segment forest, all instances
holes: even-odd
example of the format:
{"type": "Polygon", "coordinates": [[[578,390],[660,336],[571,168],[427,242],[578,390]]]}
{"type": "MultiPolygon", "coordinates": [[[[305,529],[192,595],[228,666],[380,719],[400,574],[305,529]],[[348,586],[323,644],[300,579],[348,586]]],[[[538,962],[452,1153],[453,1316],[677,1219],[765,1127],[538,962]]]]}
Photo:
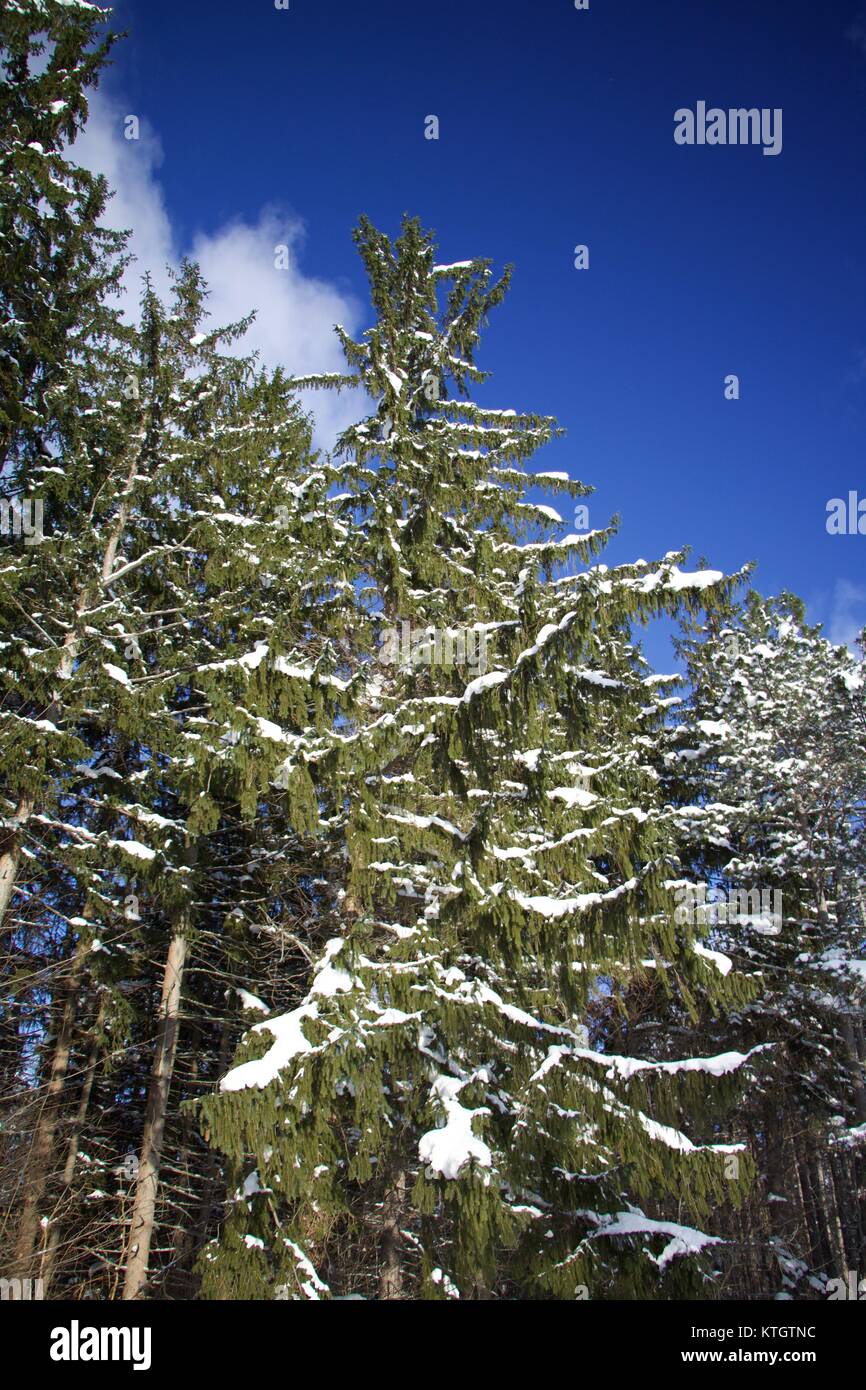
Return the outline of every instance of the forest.
{"type": "Polygon", "coordinates": [[[856,651],[828,640],[795,593],[760,593],[750,564],[728,574],[682,549],[607,565],[620,517],[584,525],[592,485],[536,460],[563,429],[529,401],[492,405],[483,349],[513,275],[484,258],[440,264],[435,234],[410,214],[387,233],[360,212],[353,239],[370,289],[366,331],[335,327],[346,369],[300,377],[237,350],[248,321],[213,325],[201,266],[178,262],[167,298],[143,275],[135,321],[121,311],[118,290],[129,265],[128,229],[112,225],[109,183],[76,161],[76,141],[116,39],[85,0],[11,0],[0,8],[0,467],[0,1277],[37,1282],[41,1297],[59,1300],[816,1300],[866,1297],[866,631],[856,651]],[[354,391],[359,417],[323,450],[307,402],[314,391],[354,391]],[[643,635],[655,622],[670,626],[675,655],[667,672],[649,663],[643,635]]]}

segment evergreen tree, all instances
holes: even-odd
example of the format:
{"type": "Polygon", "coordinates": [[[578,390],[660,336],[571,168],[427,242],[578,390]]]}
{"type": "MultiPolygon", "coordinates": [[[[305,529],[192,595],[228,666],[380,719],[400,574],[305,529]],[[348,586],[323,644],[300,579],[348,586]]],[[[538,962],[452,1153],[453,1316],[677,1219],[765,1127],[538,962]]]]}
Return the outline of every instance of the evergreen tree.
{"type": "MultiPolygon", "coordinates": [[[[35,642],[55,645],[51,677],[66,678],[66,657],[75,640],[72,626],[40,632],[39,611],[28,612],[27,557],[33,558],[42,529],[53,539],[56,527],[62,529],[70,494],[77,501],[78,487],[69,476],[71,454],[105,385],[104,355],[123,333],[109,301],[122,273],[124,237],[98,225],[109,195],[105,181],[76,165],[67,152],[87,117],[87,93],[97,82],[114,38],[104,32],[104,11],[77,0],[21,0],[0,13],[0,55],[5,79],[0,89],[0,486],[3,490],[4,524],[0,545],[0,616],[4,630],[16,631],[24,623],[35,642]]],[[[31,815],[40,801],[47,750],[37,746],[53,738],[51,682],[24,691],[16,680],[14,693],[3,689],[4,735],[11,739],[0,773],[4,825],[0,829],[0,928],[12,896],[31,815]]],[[[37,679],[48,676],[45,667],[37,668],[37,679]]]]}
{"type": "Polygon", "coordinates": [[[784,1285],[792,1287],[813,1269],[838,1275],[863,1263],[864,1224],[856,1154],[862,1149],[866,1111],[862,1011],[864,912],[864,811],[866,807],[866,715],[863,664],[805,622],[802,602],[789,595],[767,600],[752,592],[745,607],[691,631],[681,645],[693,692],[664,752],[663,778],[678,808],[681,850],[686,875],[677,886],[680,913],[710,928],[714,946],[755,984],[754,998],[733,1016],[702,1020],[699,1035],[718,1048],[773,1042],[773,1065],[761,1086],[753,1089],[738,1118],[758,1158],[760,1180],[751,1240],[766,1243],[767,1267],[748,1276],[765,1280],[764,1294],[784,1285]]]}
{"type": "Polygon", "coordinates": [[[0,300],[3,322],[0,355],[0,452],[5,477],[8,464],[15,464],[14,482],[41,463],[70,409],[69,393],[75,394],[76,372],[98,336],[114,328],[116,319],[107,303],[107,293],[117,285],[123,236],[98,225],[109,195],[105,180],[76,165],[66,151],[87,121],[87,92],[96,85],[115,38],[104,30],[106,12],[83,0],[17,0],[0,14],[0,51],[5,80],[0,88],[0,165],[3,193],[0,202],[0,300]]]}
{"type": "MultiPolygon", "coordinates": [[[[90,1021],[75,1008],[108,976],[113,998],[129,988],[148,1004],[143,1020],[122,1010],[127,1039],[158,1034],[145,1107],[139,1171],[134,1187],[126,1291],[136,1298],[148,1278],[148,1249],[156,1223],[160,1167],[182,998],[188,1018],[196,1019],[196,1001],[184,993],[184,970],[197,967],[197,933],[231,919],[235,932],[221,955],[237,960],[237,924],[248,912],[281,917],[298,864],[314,877],[296,814],[290,832],[268,810],[266,789],[286,750],[276,722],[293,699],[282,665],[309,645],[309,610],[319,588],[331,589],[321,558],[331,550],[327,526],[292,522],[297,475],[314,492],[309,429],[280,373],[269,375],[229,351],[248,323],[203,332],[206,292],[197,268],[188,264],[177,278],[172,304],[164,308],[146,286],[140,325],[111,366],[105,397],[84,418],[65,458],[64,530],[57,521],[51,540],[16,557],[16,584],[45,641],[38,643],[19,621],[7,645],[6,681],[19,711],[5,740],[10,763],[36,726],[45,741],[39,808],[31,817],[41,836],[33,847],[35,915],[52,921],[68,986],[46,994],[65,1020],[59,1044],[45,1057],[49,1104],[41,1107],[24,1173],[24,1193],[16,1247],[17,1266],[29,1271],[52,1170],[65,1165],[56,1141],[59,1114],[71,1115],[67,1078],[77,1035],[80,1053],[90,1021]],[[56,680],[49,721],[24,716],[37,703],[39,674],[56,680]],[[248,858],[234,867],[239,882],[232,893],[227,851],[232,844],[248,858]],[[153,964],[161,954],[162,983],[151,1015],[153,964]],[[270,826],[253,841],[244,829],[258,816],[270,826]],[[61,905],[61,884],[75,905],[61,905]],[[117,373],[131,390],[117,390],[117,373]]],[[[324,680],[303,720],[326,717],[329,685],[324,680]]],[[[125,1082],[130,1107],[137,1105],[141,1072],[133,1068],[125,1082]]],[[[32,991],[26,968],[17,984],[32,991]]]]}
{"type": "Polygon", "coordinates": [[[562,536],[558,514],[526,498],[527,487],[579,497],[589,490],[559,474],[527,475],[523,465],[556,430],[551,419],[476,405],[468,389],[485,378],[473,361],[481,326],[507,290],[483,259],[437,266],[431,238],[408,219],[396,244],[363,220],[356,235],[378,320],[359,342],[337,329],[351,373],[298,385],[361,384],[377,402],[374,413],[345,432],[338,444],[327,508],[346,528],[354,565],[352,678],[366,680],[366,696],[334,729],[298,741],[286,761],[284,778],[314,777],[322,827],[338,826],[346,848],[338,925],[296,1010],[256,1026],[220,1094],[202,1106],[217,1143],[236,1163],[239,1197],[220,1244],[208,1252],[204,1288],[212,1295],[319,1297],[330,1291],[400,1296],[575,1296],[575,1290],[651,1292],[713,1238],[679,1223],[655,1223],[637,1204],[651,1193],[670,1189],[697,1213],[732,1193],[725,1146],[693,1144],[674,1122],[679,1100],[748,1060],[741,1054],[656,1065],[594,1051],[586,1029],[588,1005],[611,977],[659,968],[687,1001],[698,986],[720,1001],[736,992],[692,929],[678,928],[669,891],[673,837],[649,751],[665,710],[630,635],[635,620],[725,602],[733,582],[710,570],[684,574],[679,553],[654,565],[590,566],[610,531],[562,536]],[[468,668],[481,637],[495,643],[494,669],[468,668]],[[410,625],[409,658],[399,638],[410,625]]]}

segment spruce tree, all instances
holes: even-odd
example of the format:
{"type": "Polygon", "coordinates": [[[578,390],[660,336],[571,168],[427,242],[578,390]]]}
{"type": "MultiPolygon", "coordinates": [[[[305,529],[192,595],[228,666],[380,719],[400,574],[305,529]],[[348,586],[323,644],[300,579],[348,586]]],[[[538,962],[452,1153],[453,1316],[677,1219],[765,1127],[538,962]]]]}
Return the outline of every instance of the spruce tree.
{"type": "Polygon", "coordinates": [[[345,844],[337,926],[296,1009],[256,1026],[217,1095],[202,1106],[215,1141],[235,1162],[237,1197],[231,1221],[205,1261],[205,1290],[213,1295],[316,1297],[360,1291],[386,1297],[573,1297],[582,1290],[655,1293],[713,1238],[679,1223],[655,1222],[638,1204],[652,1193],[674,1191],[697,1214],[736,1192],[724,1145],[693,1145],[676,1122],[677,1104],[748,1061],[742,1053],[657,1064],[595,1051],[586,1027],[590,1002],[612,977],[658,969],[688,1001],[699,987],[720,1002],[737,991],[692,929],[678,927],[669,891],[674,838],[649,751],[666,711],[631,635],[636,620],[724,604],[734,582],[709,569],[685,574],[682,553],[613,568],[590,564],[611,530],[565,535],[557,513],[526,496],[533,486],[574,498],[589,490],[561,474],[527,474],[524,464],[557,430],[551,418],[477,405],[468,393],[486,378],[474,363],[481,326],[506,293],[510,272],[495,282],[484,259],[438,266],[431,237],[408,218],[395,244],[363,220],[356,236],[378,318],[359,342],[337,328],[350,372],[297,385],[362,385],[377,404],[371,414],[343,433],[330,466],[327,508],[345,529],[354,575],[343,599],[355,625],[347,675],[366,691],[333,728],[294,742],[282,780],[312,779],[323,833],[339,832],[345,844]],[[489,670],[478,659],[481,638],[493,648],[489,670]]]}
{"type": "Polygon", "coordinates": [[[99,334],[116,326],[107,296],[119,279],[118,255],[126,238],[99,225],[109,197],[105,180],[77,165],[68,151],[87,119],[87,93],[97,84],[115,37],[105,30],[106,12],[83,0],[17,0],[0,14],[0,54],[4,75],[0,96],[0,166],[3,192],[0,201],[0,301],[3,321],[0,357],[0,458],[5,472],[14,463],[16,482],[49,451],[75,388],[76,370],[99,334]]]}
{"type": "Polygon", "coordinates": [[[862,1013],[864,902],[864,810],[866,806],[866,716],[863,663],[806,622],[802,602],[790,594],[768,600],[751,591],[746,605],[704,624],[690,624],[680,646],[693,690],[663,754],[663,780],[677,808],[684,875],[677,888],[679,911],[710,928],[712,943],[754,985],[753,998],[734,1015],[703,1019],[697,1034],[718,1048],[770,1043],[772,1064],[739,1113],[740,1132],[747,1135],[760,1168],[752,1239],[764,1242],[761,1290],[747,1289],[749,1296],[808,1286],[810,1271],[840,1275],[862,1263],[864,1234],[862,1205],[858,1199],[866,1118],[862,1013]]]}
{"type": "MultiPolygon", "coordinates": [[[[206,288],[196,267],[187,264],[176,278],[171,305],[163,306],[146,284],[140,325],[106,362],[101,394],[82,418],[64,453],[64,485],[45,544],[19,551],[9,569],[38,631],[35,640],[21,618],[10,631],[4,673],[9,707],[3,747],[11,769],[19,756],[38,775],[39,802],[32,816],[26,907],[58,937],[58,965],[70,980],[57,979],[56,1003],[65,1022],[63,1045],[45,1057],[52,1105],[42,1108],[25,1165],[16,1261],[28,1273],[54,1170],[66,1168],[57,1144],[59,1118],[75,1107],[66,1085],[71,1055],[86,1051],[96,989],[108,984],[112,1001],[130,992],[146,1011],[102,1010],[101,1030],[114,1024],[113,1046],[158,1034],[151,1077],[141,1088],[141,1070],[128,1072],[129,1105],[146,1101],[138,1178],[133,1193],[127,1296],[138,1297],[148,1277],[148,1246],[158,1217],[159,1173],[181,1010],[196,1025],[197,1003],[183,984],[186,969],[199,969],[198,932],[227,937],[221,960],[248,974],[238,955],[238,921],[262,928],[272,911],[279,919],[300,868],[315,878],[296,813],[289,832],[269,810],[266,791],[286,749],[276,722],[293,699],[282,665],[309,646],[309,610],[315,594],[332,584],[321,557],[332,550],[328,528],[300,517],[295,479],[303,477],[309,506],[316,486],[309,458],[310,432],[285,379],[230,351],[248,323],[210,329],[206,324],[206,288]],[[158,958],[164,997],[147,986],[158,958]],[[269,827],[254,841],[245,830],[258,816],[269,827]],[[45,687],[50,691],[50,720],[39,717],[45,687]]],[[[301,722],[327,717],[329,684],[325,678],[301,722]]],[[[20,994],[30,993],[31,964],[18,971],[20,994]]]]}
{"type": "MultiPolygon", "coordinates": [[[[78,500],[69,457],[105,384],[104,356],[123,334],[109,299],[122,274],[124,237],[99,225],[109,196],[105,181],[77,165],[68,150],[87,118],[87,93],[97,82],[114,39],[104,31],[104,11],[77,0],[20,0],[0,13],[0,56],[5,80],[0,87],[0,480],[4,508],[23,509],[32,534],[25,539],[11,523],[0,538],[0,619],[6,632],[25,628],[37,646],[74,641],[71,626],[40,632],[39,611],[27,612],[32,598],[25,577],[42,532],[51,540],[62,527],[70,496],[78,500]]],[[[5,736],[12,738],[0,768],[3,824],[0,834],[0,928],[12,897],[31,816],[41,799],[46,745],[54,736],[51,683],[24,691],[17,680],[15,693],[4,690],[5,736]],[[29,722],[16,731],[15,720],[21,715],[29,722]],[[27,747],[17,747],[20,732],[27,747]]],[[[52,674],[65,679],[65,649],[56,653],[52,674]]]]}

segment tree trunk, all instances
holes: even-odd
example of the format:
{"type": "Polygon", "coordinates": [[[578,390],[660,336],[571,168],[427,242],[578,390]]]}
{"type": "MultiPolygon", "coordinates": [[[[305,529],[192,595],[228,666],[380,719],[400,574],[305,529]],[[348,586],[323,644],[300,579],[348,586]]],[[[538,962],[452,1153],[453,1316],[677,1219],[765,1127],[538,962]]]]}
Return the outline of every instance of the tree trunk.
{"type": "Polygon", "coordinates": [[[863,1248],[863,1235],[860,1219],[860,1212],[857,1195],[856,1170],[852,1155],[843,1152],[832,1157],[830,1163],[833,1184],[837,1197],[840,1221],[843,1235],[847,1269],[861,1269],[861,1259],[863,1248]]]}
{"type": "Polygon", "coordinates": [[[173,1072],[179,1025],[181,992],[187,948],[187,936],[184,928],[175,932],[170,943],[164,973],[155,1051],[147,1102],[141,1152],[130,1227],[123,1300],[133,1300],[142,1296],[148,1276],[149,1257],[152,1240],[169,1090],[173,1072]]]}
{"type": "Polygon", "coordinates": [[[822,1271],[830,1275],[837,1273],[834,1267],[836,1263],[822,1174],[821,1159],[817,1144],[812,1136],[806,1135],[806,1157],[805,1172],[806,1186],[813,1212],[814,1225],[817,1233],[817,1249],[819,1253],[819,1266],[822,1271]]]}
{"type": "Polygon", "coordinates": [[[66,1079],[76,1019],[78,990],[85,957],[90,948],[79,938],[74,953],[51,1062],[50,1073],[25,1170],[25,1195],[14,1248],[14,1264],[21,1277],[29,1277],[40,1224],[40,1208],[52,1169],[56,1130],[59,1116],[60,1102],[66,1079]]]}
{"type": "Polygon", "coordinates": [[[833,1254],[836,1276],[845,1277],[847,1270],[846,1248],[842,1226],[840,1221],[838,1196],[833,1179],[831,1166],[821,1155],[818,1160],[819,1166],[819,1176],[826,1214],[828,1231],[828,1237],[833,1254]]]}
{"type": "Polygon", "coordinates": [[[866,1122],[866,1082],[864,1082],[864,1068],[859,1055],[853,1017],[849,1014],[842,1015],[840,1028],[845,1044],[847,1069],[851,1077],[855,1113],[858,1125],[866,1122]]]}
{"type": "Polygon", "coordinates": [[[781,1237],[786,1229],[789,1215],[788,1188],[785,1175],[784,1154],[785,1135],[780,1113],[784,1108],[784,1097],[776,1099],[775,1106],[768,1100],[763,1109],[762,1121],[765,1147],[764,1198],[766,1217],[770,1234],[781,1237]],[[768,1200],[774,1195],[785,1200],[779,1201],[768,1200]]]}
{"type": "Polygon", "coordinates": [[[379,1297],[383,1300],[398,1300],[402,1297],[403,1283],[403,1273],[400,1255],[400,1219],[404,1200],[405,1172],[397,1173],[385,1192],[382,1210],[382,1228],[381,1247],[382,1261],[380,1266],[379,1297]]]}
{"type": "Polygon", "coordinates": [[[33,811],[35,803],[33,797],[21,797],[11,819],[12,823],[0,836],[0,928],[2,928],[13,896],[22,850],[22,830],[33,811]]]}
{"type": "Polygon", "coordinates": [[[826,1273],[826,1251],[823,1247],[822,1236],[821,1219],[815,1198],[810,1172],[808,1152],[803,1138],[802,1142],[795,1141],[796,1162],[802,1199],[808,1249],[808,1263],[815,1269],[823,1269],[826,1273]]]}
{"type": "MultiPolygon", "coordinates": [[[[64,1191],[68,1192],[73,1183],[80,1141],[88,1109],[102,1044],[99,1035],[104,1016],[105,1006],[103,1001],[100,1006],[96,1021],[95,1035],[91,1047],[75,1120],[69,1140],[63,1176],[64,1191]]],[[[58,1220],[52,1224],[47,1248],[40,1272],[46,1293],[49,1288],[56,1264],[60,1239],[60,1225],[58,1220]]]]}
{"type": "MultiPolygon", "coordinates": [[[[222,1171],[222,1165],[219,1154],[214,1147],[208,1144],[204,1167],[201,1196],[196,1215],[191,1228],[191,1251],[193,1260],[203,1248],[208,1238],[222,1171]]],[[[231,1055],[234,1033],[227,1018],[222,1027],[216,1072],[219,1077],[225,1074],[231,1055]]]]}

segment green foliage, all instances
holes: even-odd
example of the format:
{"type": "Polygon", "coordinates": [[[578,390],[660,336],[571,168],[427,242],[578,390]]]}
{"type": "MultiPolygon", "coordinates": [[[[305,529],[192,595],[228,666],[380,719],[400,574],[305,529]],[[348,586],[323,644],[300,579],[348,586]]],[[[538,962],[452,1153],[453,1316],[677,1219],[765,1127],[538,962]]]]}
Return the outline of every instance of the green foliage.
{"type": "MultiPolygon", "coordinates": [[[[474,360],[481,325],[505,294],[510,273],[492,284],[488,261],[437,267],[431,237],[409,219],[394,245],[364,219],[356,235],[378,319],[359,342],[339,332],[353,382],[378,401],[375,412],[345,431],[322,471],[339,489],[321,503],[341,537],[338,549],[345,634],[335,722],[307,730],[287,757],[281,783],[290,790],[303,769],[321,835],[345,849],[331,936],[305,997],[290,1015],[258,1025],[222,1090],[202,1105],[214,1143],[230,1156],[240,1177],[249,1154],[273,1199],[264,1247],[276,1273],[285,1232],[341,1292],[376,1291],[376,1237],[386,1209],[399,1205],[405,1279],[427,1296],[468,1296],[481,1287],[528,1297],[570,1298],[585,1283],[596,1297],[630,1286],[663,1295],[684,1265],[677,1242],[659,1263],[646,1255],[672,1241],[634,1206],[668,1191],[699,1217],[742,1190],[750,1169],[745,1155],[736,1182],[727,1173],[724,1147],[692,1144],[679,1130],[680,1105],[707,1087],[700,1063],[651,1068],[591,1048],[586,1027],[589,1006],[617,982],[656,971],[688,1008],[699,991],[721,1009],[745,997],[741,984],[694,948],[703,933],[677,926],[669,883],[676,861],[672,810],[661,798],[652,751],[668,709],[631,638],[631,628],[656,614],[721,610],[738,580],[707,571],[683,574],[681,553],[651,565],[590,566],[612,530],[564,537],[549,512],[524,499],[534,480],[523,465],[558,430],[550,418],[480,407],[468,399],[469,386],[484,379],[474,360]],[[492,671],[435,659],[435,633],[481,632],[495,646],[492,671]],[[427,659],[386,652],[390,630],[405,623],[430,634],[427,659]],[[358,1266],[344,1254],[350,1231],[374,1252],[358,1266]]],[[[236,1244],[233,1234],[226,1263],[215,1253],[208,1288],[233,1294],[236,1244]]],[[[582,497],[590,490],[559,475],[539,475],[544,490],[582,497]]],[[[240,1232],[252,1211],[240,1200],[226,1229],[240,1232]]],[[[303,382],[330,388],[334,377],[303,382]]]]}

